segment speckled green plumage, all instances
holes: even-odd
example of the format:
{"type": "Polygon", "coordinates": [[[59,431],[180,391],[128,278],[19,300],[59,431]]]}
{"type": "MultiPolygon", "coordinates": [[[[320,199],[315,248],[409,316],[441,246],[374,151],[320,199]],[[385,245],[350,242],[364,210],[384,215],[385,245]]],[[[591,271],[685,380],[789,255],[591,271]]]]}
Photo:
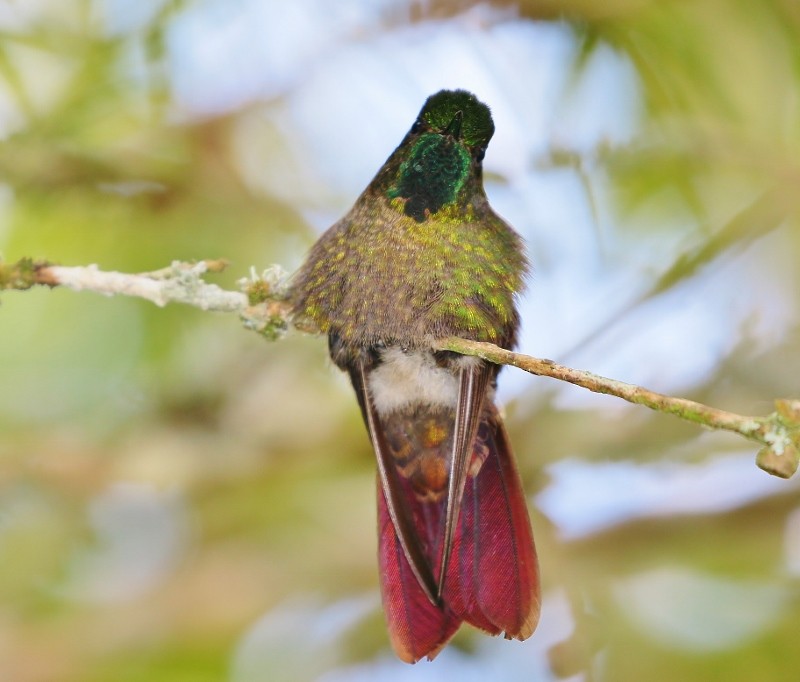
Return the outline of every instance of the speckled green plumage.
{"type": "Polygon", "coordinates": [[[343,345],[354,350],[394,344],[407,348],[424,347],[431,339],[454,335],[508,346],[514,341],[518,320],[514,305],[515,294],[521,290],[527,266],[517,234],[491,210],[482,187],[481,160],[494,128],[488,108],[466,91],[442,91],[428,99],[413,127],[347,215],[326,232],[313,247],[306,262],[293,280],[291,294],[296,314],[310,318],[324,332],[335,334],[343,345]]]}

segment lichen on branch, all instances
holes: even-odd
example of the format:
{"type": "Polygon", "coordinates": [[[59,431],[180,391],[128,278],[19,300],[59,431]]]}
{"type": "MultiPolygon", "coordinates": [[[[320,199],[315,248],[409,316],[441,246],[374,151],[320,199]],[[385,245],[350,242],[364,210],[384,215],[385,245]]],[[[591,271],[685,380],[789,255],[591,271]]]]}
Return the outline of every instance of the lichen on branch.
{"type": "Polygon", "coordinates": [[[0,289],[26,290],[36,285],[59,286],[78,291],[90,291],[108,296],[123,295],[145,299],[161,307],[171,303],[182,303],[207,311],[239,314],[245,326],[271,339],[275,339],[288,329],[290,309],[285,300],[286,272],[276,265],[259,275],[252,271],[249,277],[238,281],[242,291],[230,291],[205,281],[203,277],[208,273],[221,272],[228,264],[223,260],[205,260],[193,263],[175,261],[168,267],[146,273],[125,273],[100,270],[97,265],[67,267],[25,258],[15,263],[0,262],[0,289]]]}

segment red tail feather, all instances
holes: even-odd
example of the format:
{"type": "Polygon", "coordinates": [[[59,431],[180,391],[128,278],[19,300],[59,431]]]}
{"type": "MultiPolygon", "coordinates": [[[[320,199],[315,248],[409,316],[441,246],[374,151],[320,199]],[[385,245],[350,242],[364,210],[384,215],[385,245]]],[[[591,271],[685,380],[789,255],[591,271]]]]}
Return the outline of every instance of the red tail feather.
{"type": "Polygon", "coordinates": [[[462,620],[447,609],[433,605],[419,584],[405,556],[391,520],[383,492],[378,485],[379,561],[382,596],[391,642],[398,657],[405,662],[413,663],[426,656],[432,659],[454,634],[462,620]]]}
{"type": "Polygon", "coordinates": [[[507,638],[526,639],[532,634],[538,622],[540,607],[540,594],[538,564],[525,498],[512,456],[503,424],[497,418],[490,424],[485,422],[481,427],[489,432],[484,440],[480,433],[477,441],[489,444],[489,455],[475,478],[470,493],[477,501],[477,512],[472,532],[475,542],[477,600],[485,616],[504,632],[507,638]]]}
{"type": "MultiPolygon", "coordinates": [[[[392,643],[400,659],[412,662],[424,656],[434,657],[464,621],[491,634],[505,633],[508,638],[525,639],[531,635],[538,621],[540,603],[538,565],[525,499],[502,422],[493,410],[482,420],[476,437],[460,515],[454,537],[451,557],[439,605],[435,605],[426,597],[408,563],[390,518],[383,493],[379,490],[379,558],[383,599],[392,643]]],[[[412,512],[417,532],[434,572],[438,573],[445,499],[420,499],[409,486],[403,485],[406,503],[412,512]]]]}

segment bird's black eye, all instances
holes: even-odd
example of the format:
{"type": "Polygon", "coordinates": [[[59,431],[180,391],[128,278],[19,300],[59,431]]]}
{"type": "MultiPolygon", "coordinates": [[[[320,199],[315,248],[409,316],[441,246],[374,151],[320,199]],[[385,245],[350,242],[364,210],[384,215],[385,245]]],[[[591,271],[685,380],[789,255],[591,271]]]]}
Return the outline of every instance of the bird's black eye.
{"type": "Polygon", "coordinates": [[[483,160],[485,156],[486,148],[484,147],[478,147],[475,152],[475,159],[477,163],[481,163],[483,160]]]}
{"type": "Polygon", "coordinates": [[[422,119],[417,119],[413,125],[409,133],[416,134],[422,131],[423,123],[422,119]]]}

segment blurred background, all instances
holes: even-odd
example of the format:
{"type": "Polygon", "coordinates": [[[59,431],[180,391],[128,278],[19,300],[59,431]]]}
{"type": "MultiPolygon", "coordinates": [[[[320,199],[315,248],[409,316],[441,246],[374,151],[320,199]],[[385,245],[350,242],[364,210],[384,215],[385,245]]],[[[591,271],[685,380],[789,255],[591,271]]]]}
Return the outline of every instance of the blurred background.
{"type": "MultiPolygon", "coordinates": [[[[524,352],[745,414],[767,414],[775,397],[800,397],[800,191],[800,6],[793,0],[533,0],[482,2],[442,0],[0,0],[0,252],[7,261],[25,256],[131,272],[159,269],[176,259],[228,258],[231,268],[208,279],[229,288],[253,266],[295,268],[317,235],[347,210],[409,128],[426,96],[443,87],[470,89],[493,108],[497,132],[485,159],[487,193],[496,209],[525,237],[535,269],[522,306],[524,352]]],[[[0,679],[18,682],[346,680],[648,680],[795,680],[800,666],[800,497],[797,482],[774,479],[754,466],[755,447],[729,434],[712,433],[616,400],[506,368],[499,389],[530,503],[543,574],[544,611],[537,634],[524,644],[488,638],[465,628],[434,663],[400,664],[388,647],[378,595],[372,453],[351,390],[327,360],[324,340],[294,334],[271,345],[226,316],[86,293],[41,289],[3,294],[0,309],[0,679]]]]}

